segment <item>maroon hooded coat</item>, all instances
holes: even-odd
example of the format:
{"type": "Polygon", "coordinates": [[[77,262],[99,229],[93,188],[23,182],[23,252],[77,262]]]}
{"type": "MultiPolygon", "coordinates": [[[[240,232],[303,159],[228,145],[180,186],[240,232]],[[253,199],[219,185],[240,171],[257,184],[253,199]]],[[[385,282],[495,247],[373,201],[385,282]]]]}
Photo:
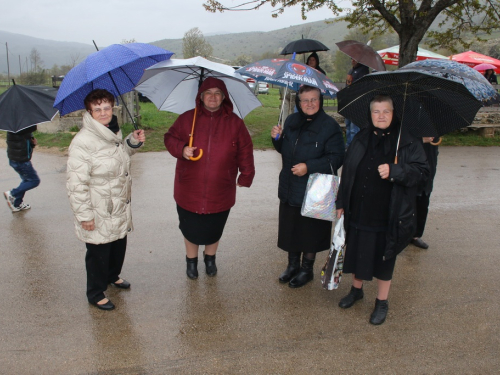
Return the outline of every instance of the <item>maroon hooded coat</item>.
{"type": "Polygon", "coordinates": [[[255,174],[252,140],[244,123],[233,111],[233,106],[223,81],[210,77],[203,82],[196,97],[197,115],[194,131],[193,147],[197,147],[195,157],[202,148],[203,156],[197,161],[186,160],[182,155],[184,147],[188,146],[194,113],[194,109],[181,114],[163,138],[167,149],[177,160],[174,188],[174,198],[177,204],[186,210],[200,214],[208,214],[221,212],[229,209],[235,204],[236,192],[236,181],[240,186],[250,187],[255,174]],[[212,88],[219,88],[224,94],[224,99],[218,111],[211,112],[206,109],[201,100],[201,93],[212,88]],[[237,179],[238,169],[241,173],[237,179]]]}

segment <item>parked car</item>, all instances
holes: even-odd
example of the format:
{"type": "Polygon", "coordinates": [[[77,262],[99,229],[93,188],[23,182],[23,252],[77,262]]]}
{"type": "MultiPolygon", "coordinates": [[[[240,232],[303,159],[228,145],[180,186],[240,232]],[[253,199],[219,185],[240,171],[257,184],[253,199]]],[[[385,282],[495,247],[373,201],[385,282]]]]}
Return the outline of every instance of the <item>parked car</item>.
{"type": "Polygon", "coordinates": [[[261,94],[269,94],[269,84],[266,82],[260,82],[259,80],[258,85],[258,93],[261,94]]]}
{"type": "MultiPolygon", "coordinates": [[[[241,76],[245,79],[252,92],[257,96],[259,92],[259,86],[254,78],[244,75],[241,76]]],[[[236,70],[242,67],[240,66],[234,66],[232,67],[236,70]]]]}

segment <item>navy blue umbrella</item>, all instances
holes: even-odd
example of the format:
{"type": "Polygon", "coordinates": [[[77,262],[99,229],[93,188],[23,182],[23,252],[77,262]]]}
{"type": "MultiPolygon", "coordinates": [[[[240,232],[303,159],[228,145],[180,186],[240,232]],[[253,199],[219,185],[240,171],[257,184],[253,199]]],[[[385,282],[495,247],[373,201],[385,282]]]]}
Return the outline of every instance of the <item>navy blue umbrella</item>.
{"type": "Polygon", "coordinates": [[[114,44],[109,46],[88,56],[85,60],[70,70],[61,83],[54,105],[59,110],[61,115],[85,108],[83,100],[93,89],[105,89],[117,97],[133,90],[135,86],[140,79],[145,69],[161,61],[169,59],[173,54],[173,52],[145,43],[131,43],[122,45],[114,44]]]}

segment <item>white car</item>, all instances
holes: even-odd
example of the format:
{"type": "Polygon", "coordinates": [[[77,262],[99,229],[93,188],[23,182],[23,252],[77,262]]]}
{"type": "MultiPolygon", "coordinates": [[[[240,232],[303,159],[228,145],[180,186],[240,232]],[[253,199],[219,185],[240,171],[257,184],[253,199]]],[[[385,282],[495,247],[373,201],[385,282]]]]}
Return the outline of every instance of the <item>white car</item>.
{"type": "Polygon", "coordinates": [[[269,94],[269,84],[267,82],[263,82],[259,81],[258,84],[258,93],[261,94],[269,94]]]}

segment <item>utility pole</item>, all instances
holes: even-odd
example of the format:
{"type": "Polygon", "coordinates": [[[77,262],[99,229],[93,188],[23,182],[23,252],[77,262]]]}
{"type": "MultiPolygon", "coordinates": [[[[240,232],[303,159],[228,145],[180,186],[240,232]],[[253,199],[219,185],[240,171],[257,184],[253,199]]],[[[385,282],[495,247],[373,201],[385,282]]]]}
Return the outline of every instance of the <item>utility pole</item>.
{"type": "Polygon", "coordinates": [[[20,76],[22,75],[21,62],[21,58],[19,54],[19,62],[20,76]]]}
{"type": "Polygon", "coordinates": [[[5,45],[6,44],[7,60],[8,75],[8,79],[9,85],[10,87],[10,72],[9,61],[9,57],[8,44],[6,41],[5,45]]]}

